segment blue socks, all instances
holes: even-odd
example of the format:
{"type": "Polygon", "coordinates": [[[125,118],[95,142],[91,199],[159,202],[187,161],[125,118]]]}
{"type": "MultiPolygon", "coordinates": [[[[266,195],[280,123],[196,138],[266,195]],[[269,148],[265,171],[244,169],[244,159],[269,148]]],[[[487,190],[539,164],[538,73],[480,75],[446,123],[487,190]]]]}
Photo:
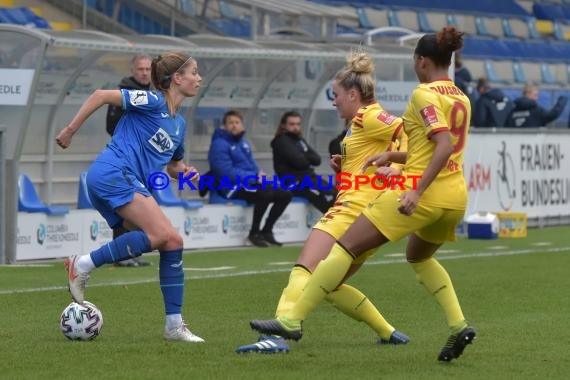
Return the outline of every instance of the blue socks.
{"type": "Polygon", "coordinates": [[[159,277],[160,285],[164,301],[166,315],[181,314],[184,294],[184,275],[182,257],[182,248],[169,251],[160,251],[159,277]]]}
{"type": "Polygon", "coordinates": [[[106,263],[112,263],[139,256],[144,253],[152,251],[150,242],[146,234],[142,231],[132,231],[124,234],[115,239],[89,254],[96,268],[99,267],[106,263]]]}

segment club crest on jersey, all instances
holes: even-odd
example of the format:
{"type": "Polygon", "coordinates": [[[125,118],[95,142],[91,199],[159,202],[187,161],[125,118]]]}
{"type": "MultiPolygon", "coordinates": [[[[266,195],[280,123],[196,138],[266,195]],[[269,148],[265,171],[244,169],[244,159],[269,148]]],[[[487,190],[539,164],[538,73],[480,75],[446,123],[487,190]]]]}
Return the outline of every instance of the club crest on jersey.
{"type": "Polygon", "coordinates": [[[135,106],[144,105],[148,104],[148,96],[146,91],[142,91],[134,90],[133,91],[129,91],[129,99],[131,104],[135,106]]]}
{"type": "Polygon", "coordinates": [[[377,119],[380,121],[388,125],[390,125],[395,121],[397,117],[393,115],[386,111],[382,111],[378,114],[377,119]]]}
{"type": "Polygon", "coordinates": [[[148,141],[158,152],[163,153],[172,149],[173,145],[173,142],[170,136],[166,131],[160,128],[158,130],[148,141]]]}
{"type": "Polygon", "coordinates": [[[420,110],[420,114],[423,120],[425,126],[428,127],[433,124],[438,122],[437,114],[434,105],[430,105],[420,110]]]}

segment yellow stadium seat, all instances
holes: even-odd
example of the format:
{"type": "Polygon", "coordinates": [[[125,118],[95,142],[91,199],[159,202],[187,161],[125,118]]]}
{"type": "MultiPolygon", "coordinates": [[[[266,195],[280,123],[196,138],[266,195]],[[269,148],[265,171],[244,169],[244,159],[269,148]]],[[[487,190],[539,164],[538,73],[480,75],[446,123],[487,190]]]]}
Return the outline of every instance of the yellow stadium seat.
{"type": "Polygon", "coordinates": [[[543,35],[552,35],[554,30],[553,29],[553,24],[551,21],[547,20],[536,20],[535,24],[538,32],[543,35]]]}
{"type": "Polygon", "coordinates": [[[64,31],[69,31],[73,29],[73,27],[72,23],[68,22],[61,22],[53,21],[49,21],[49,23],[50,25],[53,30],[64,31]]]}
{"type": "Polygon", "coordinates": [[[29,9],[31,9],[34,14],[42,18],[44,13],[42,8],[38,7],[29,7],[29,9]]]}

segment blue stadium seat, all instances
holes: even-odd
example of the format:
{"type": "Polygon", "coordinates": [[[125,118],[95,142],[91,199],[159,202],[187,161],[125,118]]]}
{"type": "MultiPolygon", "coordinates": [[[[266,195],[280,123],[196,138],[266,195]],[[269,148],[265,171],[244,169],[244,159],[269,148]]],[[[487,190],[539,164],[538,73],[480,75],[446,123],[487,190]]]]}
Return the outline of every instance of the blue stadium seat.
{"type": "Polygon", "coordinates": [[[458,27],[458,25],[457,18],[452,14],[447,14],[446,16],[448,25],[458,27]]]}
{"type": "Polygon", "coordinates": [[[486,60],[485,63],[485,71],[487,75],[486,75],[490,82],[495,83],[509,84],[509,81],[506,80],[500,77],[499,76],[496,71],[493,62],[486,60]]]}
{"type": "Polygon", "coordinates": [[[553,75],[549,65],[546,63],[541,63],[540,65],[541,79],[543,84],[557,85],[564,86],[565,84],[561,82],[556,80],[553,75]]]}
{"type": "Polygon", "coordinates": [[[513,61],[513,66],[512,64],[513,70],[513,74],[515,81],[515,83],[526,84],[527,82],[527,78],[522,66],[520,62],[516,61],[513,61]]]}
{"type": "Polygon", "coordinates": [[[389,9],[387,14],[389,26],[396,27],[401,27],[401,25],[396,11],[389,9]]]}
{"type": "Polygon", "coordinates": [[[165,189],[157,190],[153,190],[152,193],[158,204],[162,206],[173,207],[182,207],[186,209],[195,209],[203,207],[203,203],[200,201],[194,201],[182,199],[176,196],[171,186],[167,186],[165,189]]]}
{"type": "Polygon", "coordinates": [[[22,212],[37,213],[45,213],[49,215],[64,215],[70,212],[67,207],[59,206],[49,206],[45,204],[40,200],[36,190],[32,182],[28,176],[24,174],[20,174],[18,180],[18,185],[19,189],[18,194],[18,211],[22,212]]]}
{"type": "Polygon", "coordinates": [[[527,19],[527,24],[529,33],[529,37],[532,39],[542,39],[542,37],[538,31],[536,27],[536,19],[532,17],[527,19]]]}
{"type": "Polygon", "coordinates": [[[182,11],[184,14],[193,16],[196,14],[194,9],[193,2],[194,1],[188,0],[180,0],[180,7],[182,11]]]}
{"type": "Polygon", "coordinates": [[[227,2],[222,0],[218,0],[218,5],[220,14],[223,18],[232,19],[236,19],[238,18],[234,12],[232,8],[227,2]]]}
{"type": "Polygon", "coordinates": [[[77,209],[95,209],[90,199],[86,183],[86,178],[87,172],[81,172],[79,178],[79,187],[77,203],[77,209]]]}
{"type": "Polygon", "coordinates": [[[493,36],[488,30],[483,17],[477,16],[474,18],[477,35],[482,36],[493,36]]]}
{"type": "Polygon", "coordinates": [[[209,191],[209,204],[232,204],[246,207],[250,204],[247,201],[239,199],[229,199],[225,198],[219,194],[215,191],[209,191]]]}
{"type": "Polygon", "coordinates": [[[49,23],[44,19],[36,15],[30,8],[24,7],[17,8],[0,8],[0,23],[5,23],[21,25],[29,27],[41,28],[46,29],[50,29],[49,23]]]}
{"type": "Polygon", "coordinates": [[[371,24],[368,18],[368,16],[364,8],[360,7],[356,7],[356,14],[358,18],[359,26],[360,28],[365,29],[373,29],[376,27],[375,26],[371,24]]]}
{"type": "Polygon", "coordinates": [[[427,15],[424,11],[418,11],[417,14],[418,23],[419,27],[419,31],[425,33],[433,33],[435,32],[431,25],[430,24],[427,15]]]}
{"type": "Polygon", "coordinates": [[[553,21],[553,31],[555,39],[559,41],[565,41],[565,38],[563,30],[561,25],[559,22],[555,21],[554,23],[553,21]]]}
{"type": "Polygon", "coordinates": [[[511,38],[518,38],[518,37],[514,32],[511,25],[510,21],[508,18],[504,18],[501,20],[503,31],[503,33],[504,37],[511,38]]]}

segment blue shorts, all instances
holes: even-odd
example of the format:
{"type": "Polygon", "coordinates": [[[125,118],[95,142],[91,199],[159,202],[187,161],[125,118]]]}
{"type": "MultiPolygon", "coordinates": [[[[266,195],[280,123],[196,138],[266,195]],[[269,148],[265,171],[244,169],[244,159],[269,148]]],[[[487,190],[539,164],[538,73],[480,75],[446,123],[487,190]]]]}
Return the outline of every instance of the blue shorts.
{"type": "Polygon", "coordinates": [[[90,199],[93,205],[105,219],[111,228],[122,225],[123,219],[114,211],[118,208],[132,202],[135,193],[140,193],[148,197],[151,195],[144,183],[139,180],[133,172],[125,168],[121,168],[105,162],[95,161],[88,170],[86,178],[86,182],[90,199]]]}

